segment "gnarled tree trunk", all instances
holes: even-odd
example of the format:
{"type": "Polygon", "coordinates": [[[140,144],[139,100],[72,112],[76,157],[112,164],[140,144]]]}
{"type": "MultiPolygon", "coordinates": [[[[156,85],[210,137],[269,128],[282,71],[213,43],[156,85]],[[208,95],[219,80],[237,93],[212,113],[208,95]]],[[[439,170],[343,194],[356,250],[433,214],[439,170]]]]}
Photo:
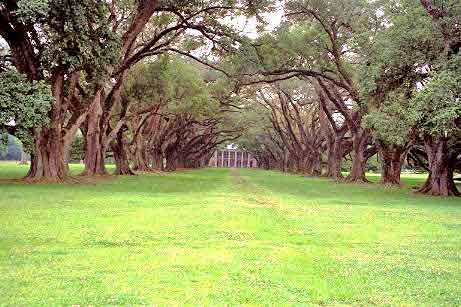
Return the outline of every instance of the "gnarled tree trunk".
{"type": "Polygon", "coordinates": [[[50,122],[49,127],[43,127],[36,129],[34,137],[34,151],[31,155],[31,162],[29,171],[24,179],[31,182],[42,181],[60,182],[65,180],[68,176],[68,168],[65,161],[64,152],[64,141],[62,129],[62,116],[61,112],[62,104],[62,94],[64,75],[62,70],[57,70],[53,78],[53,93],[54,101],[50,113],[50,122]]]}
{"type": "Polygon", "coordinates": [[[320,153],[318,152],[311,152],[311,153],[309,156],[309,160],[308,165],[307,172],[309,176],[317,176],[321,175],[321,160],[320,153]]]}
{"type": "Polygon", "coordinates": [[[307,175],[308,175],[308,161],[307,157],[303,157],[302,154],[295,155],[293,155],[293,157],[295,160],[295,172],[300,174],[307,175]]]}
{"type": "Polygon", "coordinates": [[[441,137],[434,138],[430,136],[426,136],[424,139],[429,165],[429,175],[425,183],[417,192],[437,196],[459,196],[460,194],[453,180],[453,169],[448,152],[447,141],[445,138],[441,137]]]}
{"type": "Polygon", "coordinates": [[[338,180],[343,178],[342,171],[342,161],[344,156],[350,152],[351,146],[350,142],[343,140],[343,135],[334,136],[334,140],[329,144],[328,151],[327,164],[327,168],[325,176],[333,179],[338,180]]]}
{"type": "Polygon", "coordinates": [[[154,149],[152,153],[152,168],[155,170],[159,171],[163,171],[164,170],[163,159],[163,155],[161,151],[162,150],[158,150],[154,149]]]}
{"type": "Polygon", "coordinates": [[[152,171],[152,169],[149,164],[149,161],[146,148],[145,149],[143,138],[141,134],[136,140],[134,146],[135,144],[134,159],[134,164],[133,169],[136,171],[144,172],[148,172],[152,171]]]}
{"type": "Polygon", "coordinates": [[[171,172],[176,170],[178,166],[177,167],[176,159],[170,157],[166,159],[166,165],[165,170],[171,172]]]}
{"type": "Polygon", "coordinates": [[[178,169],[179,168],[185,168],[186,165],[184,159],[180,153],[179,152],[175,152],[168,155],[167,154],[166,163],[166,170],[169,171],[174,171],[178,169]]]}
{"type": "MultiPolygon", "coordinates": [[[[85,169],[82,175],[92,176],[93,175],[106,175],[105,160],[106,151],[110,145],[111,140],[107,136],[115,131],[109,132],[109,126],[110,116],[112,109],[120,100],[120,94],[123,83],[126,78],[128,70],[131,66],[128,62],[137,37],[142,31],[154,12],[158,1],[154,0],[148,1],[139,1],[136,10],[132,16],[132,21],[122,36],[122,46],[120,64],[127,64],[121,66],[124,68],[119,72],[114,85],[108,96],[106,97],[107,101],[102,99],[102,88],[96,92],[94,100],[89,111],[86,139],[84,165],[85,163],[85,169]]],[[[108,71],[114,71],[112,66],[108,71]]],[[[118,158],[123,158],[119,155],[118,158]]]]}
{"type": "Polygon", "coordinates": [[[381,142],[378,145],[378,150],[381,160],[381,184],[388,185],[400,185],[401,181],[400,182],[401,169],[407,153],[408,151],[408,146],[387,145],[381,142]]]}
{"type": "Polygon", "coordinates": [[[95,95],[88,113],[86,137],[85,148],[85,155],[84,160],[85,168],[82,174],[84,176],[107,175],[107,172],[105,166],[105,149],[103,148],[103,144],[101,128],[102,107],[101,104],[101,90],[98,90],[95,95]]]}
{"type": "Polygon", "coordinates": [[[128,156],[125,149],[123,138],[123,129],[120,129],[117,133],[116,138],[111,144],[111,148],[113,152],[115,163],[116,164],[115,175],[135,175],[131,169],[129,163],[128,156]]]}
{"type": "Polygon", "coordinates": [[[327,167],[326,176],[335,179],[339,179],[343,177],[341,172],[342,156],[340,145],[336,142],[332,143],[328,151],[327,167]]]}
{"type": "Polygon", "coordinates": [[[366,177],[366,167],[368,159],[377,151],[375,150],[368,150],[369,135],[363,128],[359,128],[357,132],[353,134],[353,139],[352,150],[353,156],[352,163],[349,176],[347,177],[347,181],[351,182],[360,183],[369,183],[369,181],[366,177]]]}
{"type": "Polygon", "coordinates": [[[63,152],[63,145],[60,128],[59,130],[43,128],[40,132],[36,133],[35,138],[34,151],[31,155],[31,162],[29,171],[25,178],[26,181],[33,182],[41,181],[56,182],[64,181],[68,176],[68,169],[65,164],[63,152]]]}

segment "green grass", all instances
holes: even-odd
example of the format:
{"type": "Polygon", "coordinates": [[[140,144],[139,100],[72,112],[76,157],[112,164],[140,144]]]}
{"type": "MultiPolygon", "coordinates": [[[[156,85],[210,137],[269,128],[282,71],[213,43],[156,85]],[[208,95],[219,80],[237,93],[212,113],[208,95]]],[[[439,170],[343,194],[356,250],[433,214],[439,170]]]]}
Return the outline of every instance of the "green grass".
{"type": "MultiPolygon", "coordinates": [[[[0,305],[136,305],[140,304],[193,305],[396,305],[461,306],[461,200],[432,198],[413,194],[407,189],[385,189],[376,185],[360,186],[334,183],[326,180],[254,170],[209,169],[168,174],[118,178],[101,182],[95,185],[32,185],[6,180],[0,181],[0,305]]],[[[28,168],[9,164],[0,164],[0,178],[19,178],[28,168]]],[[[404,179],[408,187],[423,182],[419,174],[404,179]]]]}

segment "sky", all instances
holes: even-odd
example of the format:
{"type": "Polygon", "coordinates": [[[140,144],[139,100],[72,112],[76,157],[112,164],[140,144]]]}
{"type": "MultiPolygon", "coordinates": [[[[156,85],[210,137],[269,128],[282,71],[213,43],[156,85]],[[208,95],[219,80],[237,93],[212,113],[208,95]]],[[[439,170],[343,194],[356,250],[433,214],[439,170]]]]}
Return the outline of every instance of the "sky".
{"type": "MultiPolygon", "coordinates": [[[[241,29],[242,33],[251,38],[258,38],[258,33],[256,28],[257,22],[255,17],[249,19],[241,16],[236,18],[231,22],[236,28],[241,29]]],[[[275,29],[281,22],[283,17],[283,9],[280,3],[275,12],[263,14],[263,17],[268,24],[265,31],[271,31],[275,29]]]]}

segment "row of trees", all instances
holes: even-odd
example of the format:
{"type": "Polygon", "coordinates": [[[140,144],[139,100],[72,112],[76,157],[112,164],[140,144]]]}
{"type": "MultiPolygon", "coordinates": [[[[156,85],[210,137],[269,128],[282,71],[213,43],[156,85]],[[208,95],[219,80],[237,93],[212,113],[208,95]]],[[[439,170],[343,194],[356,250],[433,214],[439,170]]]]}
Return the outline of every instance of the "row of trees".
{"type": "MultiPolygon", "coordinates": [[[[155,60],[137,64],[130,72],[121,93],[121,105],[116,109],[119,118],[124,118],[123,126],[117,133],[107,155],[114,159],[116,166],[115,175],[134,175],[134,172],[165,171],[173,171],[179,168],[198,168],[206,165],[218,145],[235,140],[241,135],[244,129],[232,113],[221,95],[226,93],[226,88],[216,75],[193,62],[175,56],[163,55],[155,60]]],[[[73,161],[84,159],[85,154],[84,141],[78,136],[70,152],[73,161]]]]}
{"type": "Polygon", "coordinates": [[[105,158],[111,152],[117,165],[116,174],[206,165],[216,146],[244,135],[238,142],[257,156],[262,166],[313,175],[324,175],[336,179],[341,178],[345,157],[352,157],[347,181],[364,183],[367,161],[378,153],[380,158],[383,184],[400,185],[400,171],[405,160],[428,171],[430,176],[420,192],[436,195],[459,195],[453,180],[454,171],[460,169],[461,139],[461,85],[460,26],[461,6],[457,1],[401,0],[363,1],[339,0],[236,1],[222,0],[197,1],[127,0],[98,1],[93,0],[8,0],[0,3],[0,34],[8,45],[1,50],[0,73],[1,129],[19,137],[33,156],[27,180],[66,180],[71,147],[80,131],[83,136],[85,175],[106,175],[105,158]],[[284,20],[274,31],[266,32],[260,13],[273,11],[278,3],[284,11],[284,20]],[[255,16],[261,33],[255,40],[243,36],[231,25],[255,16]]]}
{"type": "Polygon", "coordinates": [[[223,143],[233,141],[243,133],[243,127],[234,118],[226,99],[227,95],[227,89],[223,81],[214,74],[193,62],[178,57],[162,56],[155,61],[137,65],[130,73],[122,93],[123,106],[131,101],[131,118],[125,123],[126,134],[121,129],[112,148],[117,166],[117,174],[131,174],[129,161],[133,161],[133,170],[138,171],[162,170],[172,171],[178,168],[196,168],[206,166],[217,146],[223,143]]]}
{"type": "Polygon", "coordinates": [[[405,160],[428,171],[429,178],[419,192],[435,195],[460,195],[453,180],[454,170],[461,170],[461,25],[461,3],[454,1],[419,1],[413,0],[364,2],[360,1],[294,0],[285,3],[286,19],[276,31],[260,37],[255,43],[242,50],[239,57],[232,60],[239,74],[246,78],[241,82],[250,86],[255,93],[255,104],[253,108],[260,116],[257,122],[265,122],[264,127],[255,127],[241,143],[258,157],[260,165],[312,175],[324,175],[336,179],[342,178],[341,165],[347,155],[352,159],[347,182],[367,182],[365,175],[367,160],[379,153],[383,184],[399,185],[402,166],[405,160]]]}
{"type": "Polygon", "coordinates": [[[135,157],[135,169],[144,170],[158,164],[162,155],[167,155],[167,169],[181,167],[193,160],[193,164],[202,165],[213,146],[235,136],[235,128],[227,124],[226,105],[232,100],[228,91],[216,79],[209,82],[202,77],[194,79],[195,72],[186,70],[188,65],[173,60],[167,64],[154,60],[168,53],[188,55],[195,50],[215,56],[231,51],[240,38],[228,21],[241,16],[253,16],[270,7],[268,2],[212,0],[206,1],[115,0],[110,1],[82,0],[9,0],[0,2],[0,34],[7,44],[2,50],[0,91],[2,132],[17,135],[32,154],[30,171],[25,179],[32,181],[44,180],[61,181],[68,177],[69,152],[79,130],[84,136],[84,175],[106,175],[105,160],[108,151],[113,151],[118,174],[131,174],[127,155],[135,157]],[[169,75],[164,73],[176,65],[176,69],[169,75]],[[172,105],[181,110],[170,111],[172,105]],[[151,82],[159,82],[159,86],[152,86],[151,82]],[[129,130],[130,140],[125,137],[129,130]]]}

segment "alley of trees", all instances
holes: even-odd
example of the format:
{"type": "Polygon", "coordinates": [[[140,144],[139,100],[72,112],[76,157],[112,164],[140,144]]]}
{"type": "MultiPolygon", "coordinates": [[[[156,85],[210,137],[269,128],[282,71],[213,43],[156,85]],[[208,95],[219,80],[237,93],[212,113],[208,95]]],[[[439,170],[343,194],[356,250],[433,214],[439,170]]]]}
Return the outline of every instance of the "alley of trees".
{"type": "Polygon", "coordinates": [[[198,168],[206,166],[217,147],[232,143],[252,153],[261,167],[352,182],[366,182],[367,162],[379,156],[383,185],[398,185],[403,164],[429,173],[426,183],[416,192],[444,196],[460,196],[453,177],[461,168],[461,2],[450,0],[382,0],[378,1],[334,0],[213,0],[205,1],[141,0],[0,0],[0,135],[4,144],[10,134],[17,137],[31,156],[30,169],[25,179],[30,182],[64,182],[68,179],[72,148],[81,143],[85,168],[81,176],[106,175],[107,156],[115,160],[117,175],[134,175],[138,172],[173,171],[179,168],[198,168]],[[242,28],[254,27],[258,35],[248,35],[242,28]],[[274,16],[282,14],[281,24],[273,25],[274,16]]]}

